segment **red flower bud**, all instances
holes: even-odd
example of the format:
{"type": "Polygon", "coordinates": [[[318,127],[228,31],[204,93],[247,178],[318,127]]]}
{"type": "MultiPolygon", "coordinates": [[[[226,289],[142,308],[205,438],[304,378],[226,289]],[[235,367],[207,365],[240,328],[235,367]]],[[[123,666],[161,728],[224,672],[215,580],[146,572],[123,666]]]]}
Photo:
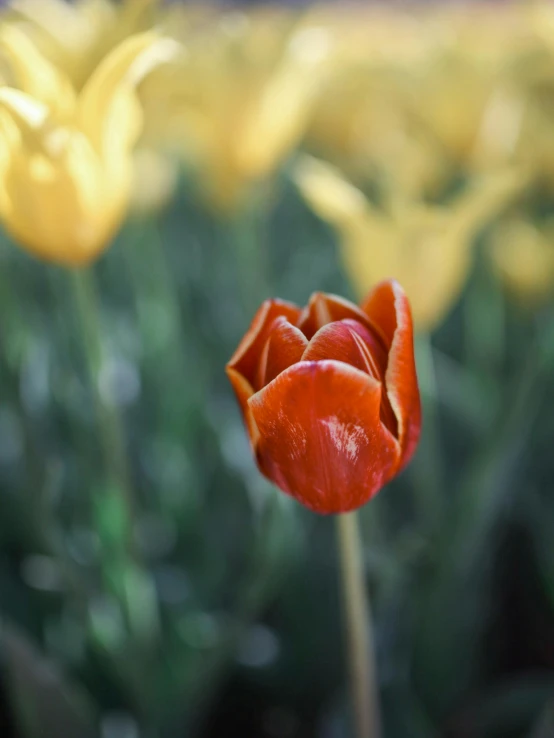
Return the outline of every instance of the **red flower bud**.
{"type": "Polygon", "coordinates": [[[304,310],[281,300],[268,300],[263,303],[226,369],[242,411],[260,471],[285,492],[318,513],[338,513],[353,510],[363,505],[408,463],[418,442],[421,423],[420,399],[414,359],[412,317],[406,294],[396,281],[387,281],[377,286],[360,308],[334,295],[315,293],[304,310]]]}

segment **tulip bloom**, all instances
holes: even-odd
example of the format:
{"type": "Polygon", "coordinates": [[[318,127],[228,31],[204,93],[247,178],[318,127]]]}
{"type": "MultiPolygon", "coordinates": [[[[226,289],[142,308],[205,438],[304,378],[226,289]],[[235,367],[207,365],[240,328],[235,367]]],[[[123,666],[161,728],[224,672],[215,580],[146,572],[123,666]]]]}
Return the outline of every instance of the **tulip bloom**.
{"type": "Polygon", "coordinates": [[[432,330],[439,324],[460,296],[471,267],[475,235],[493,218],[523,185],[524,180],[514,171],[505,170],[486,177],[447,204],[436,205],[417,200],[391,197],[385,208],[377,207],[333,166],[304,155],[296,165],[295,178],[301,193],[316,213],[337,229],[340,238],[341,254],[345,268],[358,294],[365,294],[370,285],[391,276],[397,279],[404,285],[412,306],[416,330],[432,330]]]}
{"type": "Polygon", "coordinates": [[[241,12],[223,13],[215,22],[185,33],[183,39],[187,54],[183,56],[181,65],[174,65],[150,80],[142,89],[151,126],[150,137],[173,142],[198,175],[201,190],[207,200],[217,211],[228,214],[242,207],[256,184],[267,179],[298,143],[307,125],[315,99],[332,58],[332,33],[310,25],[305,18],[295,24],[289,14],[278,9],[265,9],[246,14],[241,12]],[[169,107],[158,103],[159,94],[170,101],[169,107]]]}
{"type": "Polygon", "coordinates": [[[142,112],[136,94],[136,86],[152,68],[175,55],[176,44],[151,32],[130,37],[103,59],[81,91],[77,93],[66,75],[49,62],[17,27],[5,24],[0,31],[0,51],[4,52],[13,79],[11,86],[0,86],[0,217],[5,227],[22,246],[41,258],[69,266],[82,266],[91,262],[107,246],[124,219],[131,194],[133,167],[132,154],[142,126],[142,112]]]}
{"type": "Polygon", "coordinates": [[[227,373],[238,399],[260,471],[280,488],[314,511],[325,514],[351,511],[365,504],[408,463],[418,442],[421,422],[420,400],[414,358],[411,310],[405,294],[397,281],[387,281],[377,286],[360,308],[334,295],[315,293],[305,309],[279,300],[267,300],[260,307],[248,331],[227,366],[227,373]]]}
{"type": "Polygon", "coordinates": [[[29,38],[42,55],[68,76],[75,89],[81,90],[102,59],[128,37],[155,27],[157,20],[163,20],[163,15],[158,13],[159,0],[123,0],[119,3],[112,0],[12,0],[9,10],[10,17],[29,38]]]}

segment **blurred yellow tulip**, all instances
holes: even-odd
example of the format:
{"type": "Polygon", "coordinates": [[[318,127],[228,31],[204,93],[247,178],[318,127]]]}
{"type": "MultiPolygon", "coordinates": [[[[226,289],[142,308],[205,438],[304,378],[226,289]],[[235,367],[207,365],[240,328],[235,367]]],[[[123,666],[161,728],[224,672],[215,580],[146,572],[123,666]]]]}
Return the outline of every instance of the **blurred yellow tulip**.
{"type": "Polygon", "coordinates": [[[225,12],[184,39],[186,54],[179,63],[152,78],[141,89],[141,99],[147,100],[151,139],[173,142],[198,174],[206,198],[217,210],[228,211],[238,208],[255,183],[268,177],[303,135],[314,99],[331,57],[332,39],[328,30],[313,26],[303,17],[299,19],[277,7],[248,13],[241,11],[225,12]],[[160,94],[173,101],[169,108],[158,103],[160,94]]]}
{"type": "MultiPolygon", "coordinates": [[[[511,143],[508,153],[510,158],[505,155],[503,160],[510,160],[526,167],[535,180],[541,184],[551,193],[554,187],[554,130],[553,121],[554,77],[552,70],[554,66],[554,48],[549,48],[546,44],[541,47],[537,45],[532,56],[514,65],[509,80],[501,91],[503,98],[495,117],[491,116],[489,128],[489,138],[493,141],[499,141],[506,130],[511,129],[509,136],[511,143]]],[[[484,161],[484,166],[490,165],[490,158],[484,161]]]]}
{"type": "Polygon", "coordinates": [[[131,35],[151,28],[157,20],[157,11],[161,0],[123,0],[119,3],[112,0],[77,0],[73,2],[66,0],[12,0],[9,7],[10,18],[30,39],[41,54],[57,67],[61,69],[76,89],[80,90],[105,56],[114,48],[131,35]]]}
{"type": "Polygon", "coordinates": [[[317,214],[336,228],[340,237],[342,258],[346,271],[359,295],[364,296],[375,283],[390,277],[398,278],[410,298],[416,326],[420,330],[431,330],[438,325],[459,297],[468,275],[472,259],[472,247],[475,235],[502,207],[519,188],[518,179],[510,172],[491,176],[458,197],[447,206],[429,205],[421,201],[393,200],[383,211],[371,204],[362,192],[346,180],[337,169],[323,162],[304,156],[297,164],[295,178],[302,194],[317,214]]]}
{"type": "Polygon", "coordinates": [[[532,306],[554,297],[554,219],[549,219],[540,227],[520,217],[513,217],[499,222],[490,236],[490,254],[494,268],[509,292],[521,302],[532,306]]]}
{"type": "Polygon", "coordinates": [[[39,257],[62,264],[76,266],[85,265],[105,249],[124,218],[129,202],[132,179],[132,152],[141,130],[142,115],[135,91],[138,82],[155,66],[169,58],[175,52],[175,45],[151,32],[130,37],[105,57],[77,95],[66,77],[35,49],[25,35],[14,26],[5,23],[0,29],[0,53],[4,53],[10,66],[15,86],[0,86],[0,217],[5,227],[20,244],[39,257]]]}
{"type": "Polygon", "coordinates": [[[501,9],[483,4],[477,6],[451,7],[439,9],[436,18],[437,27],[442,28],[442,47],[438,43],[436,58],[429,57],[418,79],[419,99],[423,101],[416,113],[444,148],[445,152],[459,164],[466,166],[476,157],[490,154],[496,164],[506,160],[514,141],[517,111],[511,109],[512,94],[507,84],[514,76],[514,68],[520,65],[525,66],[536,52],[537,44],[529,30],[522,8],[514,3],[501,9]]]}
{"type": "MultiPolygon", "coordinates": [[[[365,55],[353,55],[354,61],[342,55],[342,63],[336,66],[318,98],[307,134],[307,143],[311,152],[333,162],[355,179],[373,176],[404,192],[408,198],[437,197],[461,168],[467,167],[482,132],[491,99],[502,76],[511,47],[506,41],[489,50],[479,35],[480,16],[476,20],[476,27],[459,17],[454,9],[447,10],[418,8],[411,13],[372,8],[359,18],[359,28],[341,28],[347,38],[336,42],[342,49],[352,35],[355,40],[365,31],[367,49],[365,55]],[[406,47],[402,53],[398,48],[398,38],[405,39],[406,47]]],[[[510,119],[505,118],[499,122],[495,119],[496,134],[482,141],[481,149],[507,147],[511,142],[501,135],[510,119]]],[[[495,40],[497,35],[491,28],[490,35],[495,40]]]]}
{"type": "Polygon", "coordinates": [[[318,99],[307,135],[308,148],[315,154],[335,163],[355,180],[370,177],[390,179],[396,189],[404,189],[408,197],[437,197],[460,172],[482,173],[512,165],[534,171],[539,170],[554,184],[554,136],[551,118],[554,54],[553,11],[541,2],[543,16],[533,12],[533,5],[511,4],[500,8],[487,5],[414,7],[411,11],[373,7],[336,21],[341,63],[337,65],[318,99]],[[349,56],[345,51],[350,45],[354,50],[349,56]],[[541,22],[545,13],[550,23],[541,22]]]}
{"type": "Polygon", "coordinates": [[[317,102],[307,134],[307,147],[315,154],[322,153],[326,159],[336,164],[354,180],[365,180],[370,174],[385,186],[391,186],[411,197],[434,195],[452,175],[452,167],[443,149],[416,119],[412,111],[417,105],[413,69],[388,66],[377,71],[366,65],[339,70],[327,84],[317,102]]]}

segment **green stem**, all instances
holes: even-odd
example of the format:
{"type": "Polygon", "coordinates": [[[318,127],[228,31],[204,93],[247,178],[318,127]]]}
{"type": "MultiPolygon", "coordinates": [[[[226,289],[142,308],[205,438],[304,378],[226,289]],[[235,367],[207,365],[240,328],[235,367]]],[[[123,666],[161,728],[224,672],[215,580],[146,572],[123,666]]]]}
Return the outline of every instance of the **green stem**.
{"type": "Polygon", "coordinates": [[[351,512],[337,516],[337,537],[347,631],[349,659],[351,673],[352,693],[355,716],[357,738],[377,738],[381,735],[380,722],[380,711],[377,691],[375,658],[370,608],[365,583],[361,540],[357,512],[351,512]]]}
{"type": "Polygon", "coordinates": [[[104,497],[99,506],[117,527],[117,533],[111,532],[105,555],[105,572],[124,614],[128,630],[134,641],[131,647],[130,658],[136,659],[137,666],[136,674],[145,669],[153,651],[158,629],[158,615],[156,598],[147,571],[142,565],[139,554],[133,542],[133,524],[135,509],[130,479],[122,420],[115,405],[102,395],[99,384],[99,377],[104,359],[100,311],[92,272],[88,269],[72,272],[72,279],[77,316],[80,323],[83,350],[88,367],[98,426],[98,433],[107,470],[109,485],[104,488],[104,497]],[[115,512],[120,517],[116,524],[113,519],[115,512]],[[112,507],[114,502],[118,503],[116,508],[112,507]]]}
{"type": "MultiPolygon", "coordinates": [[[[0,371],[2,386],[5,396],[13,399],[21,424],[23,439],[22,467],[25,471],[25,495],[18,495],[17,499],[21,506],[17,510],[21,518],[21,526],[30,537],[30,545],[43,550],[55,559],[61,571],[67,590],[72,593],[80,615],[85,617],[88,598],[87,583],[73,559],[69,556],[63,541],[58,517],[53,509],[47,494],[49,465],[47,458],[43,458],[37,448],[32,422],[23,404],[18,382],[20,366],[12,366],[6,355],[2,357],[5,371],[0,371]]],[[[13,334],[28,330],[27,323],[21,309],[22,303],[17,298],[14,288],[14,275],[9,269],[3,268],[0,274],[0,334],[7,347],[13,334]]],[[[5,261],[3,267],[10,265],[5,261]]]]}
{"type": "Polygon", "coordinates": [[[100,391],[99,380],[103,359],[102,332],[99,307],[92,270],[73,270],[71,274],[77,317],[80,324],[82,344],[89,375],[102,450],[112,487],[117,490],[127,514],[129,527],[133,519],[134,505],[132,496],[122,421],[115,405],[105,399],[100,391]]]}

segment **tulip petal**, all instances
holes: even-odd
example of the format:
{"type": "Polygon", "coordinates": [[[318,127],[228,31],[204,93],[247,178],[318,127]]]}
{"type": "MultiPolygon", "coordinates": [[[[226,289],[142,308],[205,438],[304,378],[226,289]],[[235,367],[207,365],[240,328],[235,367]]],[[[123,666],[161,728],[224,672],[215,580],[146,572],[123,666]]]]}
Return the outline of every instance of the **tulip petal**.
{"type": "MultiPolygon", "coordinates": [[[[251,116],[246,118],[242,135],[238,143],[237,158],[246,174],[253,179],[267,176],[279,158],[283,158],[295,145],[305,131],[313,104],[325,74],[325,59],[328,53],[323,53],[317,58],[308,54],[288,53],[283,59],[269,79],[251,116]]],[[[302,41],[302,31],[291,39],[291,46],[302,41]]]]}
{"type": "Polygon", "coordinates": [[[299,329],[289,323],[285,317],[281,316],[273,322],[269,337],[262,352],[257,374],[256,389],[260,389],[274,379],[283,371],[300,360],[308,344],[307,339],[299,329]]]}
{"type": "Polygon", "coordinates": [[[391,477],[397,468],[400,452],[397,442],[380,421],[381,384],[360,370],[338,361],[302,362],[290,367],[263,389],[251,397],[248,403],[259,434],[255,447],[259,467],[263,473],[283,490],[314,511],[325,514],[354,510],[367,502],[391,477]]]}
{"type": "Polygon", "coordinates": [[[407,464],[414,452],[419,438],[421,423],[421,408],[413,348],[413,326],[411,312],[408,300],[401,286],[394,280],[389,280],[376,286],[362,305],[362,309],[375,325],[379,326],[386,339],[389,359],[385,379],[387,393],[398,423],[398,438],[402,451],[399,469],[407,464]]]}
{"type": "Polygon", "coordinates": [[[333,166],[308,155],[302,155],[298,160],[293,170],[294,179],[303,196],[311,207],[321,218],[338,227],[346,227],[354,221],[362,221],[370,206],[364,194],[344,178],[338,169],[333,166]]]}
{"type": "Polygon", "coordinates": [[[30,95],[17,89],[6,86],[0,86],[0,108],[8,113],[10,117],[15,123],[21,135],[36,143],[36,148],[39,149],[43,146],[40,142],[42,138],[41,130],[48,118],[49,110],[45,104],[37,100],[30,95]]]}
{"type": "MultiPolygon", "coordinates": [[[[318,361],[330,359],[341,361],[354,367],[368,374],[379,382],[384,383],[387,364],[387,355],[379,339],[374,336],[366,327],[357,321],[347,319],[325,325],[320,329],[310,341],[302,357],[302,361],[318,361]]],[[[397,422],[386,393],[382,398],[381,407],[381,419],[392,434],[396,437],[397,429],[397,422]]]]}
{"type": "Polygon", "coordinates": [[[79,122],[98,152],[109,162],[112,157],[120,157],[127,154],[138,138],[142,125],[142,111],[135,92],[137,86],[148,73],[157,66],[174,58],[179,48],[177,42],[161,38],[154,32],[147,32],[129,37],[106,56],[85,85],[79,98],[79,122]]]}
{"type": "Polygon", "coordinates": [[[368,316],[353,303],[336,295],[317,292],[310,297],[308,305],[302,311],[297,322],[297,326],[309,340],[314,336],[316,332],[329,323],[346,319],[353,319],[375,331],[379,336],[379,329],[372,326],[368,316]]]}
{"type": "Polygon", "coordinates": [[[296,305],[280,300],[275,299],[264,301],[254,317],[249,329],[243,338],[234,354],[226,366],[236,371],[244,377],[251,386],[255,385],[260,357],[265,344],[268,339],[275,320],[281,316],[285,318],[291,323],[296,323],[301,311],[296,305]]]}
{"type": "Polygon", "coordinates": [[[240,406],[253,451],[257,445],[259,434],[256,424],[253,419],[251,410],[248,401],[254,395],[254,390],[249,382],[235,369],[227,365],[226,372],[234,391],[240,406]]]}
{"type": "Polygon", "coordinates": [[[384,380],[387,358],[385,352],[380,346],[381,350],[379,358],[382,362],[377,363],[371,354],[369,347],[376,343],[375,339],[364,326],[350,319],[346,319],[325,325],[316,333],[307,346],[302,357],[302,361],[316,361],[328,359],[334,359],[351,365],[380,381],[384,380]]]}
{"type": "Polygon", "coordinates": [[[0,139],[9,146],[10,156],[4,164],[4,197],[0,198],[0,209],[6,227],[16,239],[41,258],[51,259],[73,266],[84,265],[105,248],[124,215],[125,191],[122,183],[108,196],[99,160],[87,137],[79,131],[52,124],[46,106],[18,90],[3,86],[0,90],[0,109],[2,116],[0,139]],[[15,126],[15,131],[5,124],[10,122],[15,126]]]}
{"type": "Polygon", "coordinates": [[[14,24],[4,23],[0,32],[0,49],[7,57],[15,82],[15,86],[33,98],[45,104],[53,114],[68,115],[72,113],[75,103],[75,95],[69,79],[42,54],[28,36],[14,24]]]}

